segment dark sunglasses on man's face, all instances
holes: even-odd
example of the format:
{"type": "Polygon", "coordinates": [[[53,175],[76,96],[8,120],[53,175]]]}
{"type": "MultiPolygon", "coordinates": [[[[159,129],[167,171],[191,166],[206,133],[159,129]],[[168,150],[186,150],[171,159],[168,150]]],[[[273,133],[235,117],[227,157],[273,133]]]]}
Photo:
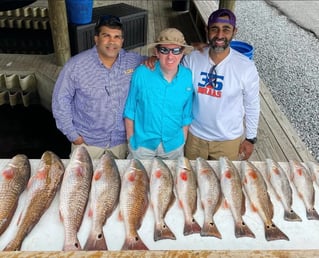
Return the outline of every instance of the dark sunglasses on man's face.
{"type": "Polygon", "coordinates": [[[178,55],[182,53],[184,49],[184,47],[169,48],[158,46],[157,49],[161,54],[167,55],[171,52],[174,55],[178,55]]]}

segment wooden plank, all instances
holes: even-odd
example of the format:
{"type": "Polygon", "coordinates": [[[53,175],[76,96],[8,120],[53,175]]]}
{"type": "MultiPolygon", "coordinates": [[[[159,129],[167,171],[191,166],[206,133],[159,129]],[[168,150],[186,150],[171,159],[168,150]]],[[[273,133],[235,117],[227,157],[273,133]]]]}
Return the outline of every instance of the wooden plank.
{"type": "Polygon", "coordinates": [[[315,161],[314,157],[310,153],[305,145],[301,140],[293,127],[287,118],[283,113],[273,98],[270,92],[267,88],[264,83],[261,83],[260,92],[265,100],[265,105],[262,106],[262,111],[273,134],[278,142],[278,145],[285,149],[285,154],[288,159],[296,159],[301,161],[305,161],[310,160],[315,161]],[[293,150],[288,148],[289,144],[292,146],[293,150]]]}

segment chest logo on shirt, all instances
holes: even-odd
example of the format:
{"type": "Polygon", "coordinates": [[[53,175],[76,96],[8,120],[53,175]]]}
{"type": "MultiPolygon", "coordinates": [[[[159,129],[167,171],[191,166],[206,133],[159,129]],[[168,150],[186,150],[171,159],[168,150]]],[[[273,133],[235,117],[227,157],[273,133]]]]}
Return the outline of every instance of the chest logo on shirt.
{"type": "Polygon", "coordinates": [[[201,80],[197,83],[198,88],[197,90],[198,94],[202,94],[218,98],[221,98],[222,94],[224,76],[221,76],[217,74],[212,74],[205,72],[201,72],[200,75],[201,80]]]}

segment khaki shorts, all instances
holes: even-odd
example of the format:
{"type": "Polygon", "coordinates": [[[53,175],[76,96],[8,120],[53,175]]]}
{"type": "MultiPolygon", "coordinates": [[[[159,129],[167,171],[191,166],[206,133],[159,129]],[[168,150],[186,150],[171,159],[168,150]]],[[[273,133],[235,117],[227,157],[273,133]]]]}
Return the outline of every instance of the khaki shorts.
{"type": "Polygon", "coordinates": [[[188,132],[187,140],[186,141],[185,148],[184,152],[186,157],[191,160],[195,160],[197,157],[201,157],[207,160],[218,160],[220,157],[225,156],[232,160],[239,160],[239,149],[242,137],[233,140],[225,141],[207,141],[197,137],[188,132]]]}
{"type": "MultiPolygon", "coordinates": [[[[80,144],[86,147],[91,157],[91,159],[100,159],[105,152],[106,151],[108,150],[109,151],[114,155],[116,159],[126,159],[128,153],[128,149],[127,144],[122,144],[109,148],[104,148],[93,146],[89,146],[85,144],[80,144]]],[[[76,145],[72,144],[71,147],[71,151],[70,158],[74,148],[81,145],[76,145]]]]}

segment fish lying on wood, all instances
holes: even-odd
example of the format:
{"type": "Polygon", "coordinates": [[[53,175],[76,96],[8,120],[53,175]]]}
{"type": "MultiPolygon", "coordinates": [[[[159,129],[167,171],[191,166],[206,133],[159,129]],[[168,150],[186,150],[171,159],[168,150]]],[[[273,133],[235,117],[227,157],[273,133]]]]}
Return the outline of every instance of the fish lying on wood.
{"type": "Polygon", "coordinates": [[[306,165],[308,168],[311,174],[313,180],[319,187],[319,164],[316,162],[312,161],[308,161],[307,160],[306,165]]]}
{"type": "Polygon", "coordinates": [[[298,193],[298,195],[302,200],[305,206],[306,210],[306,215],[309,220],[319,220],[319,216],[315,208],[314,209],[315,197],[315,193],[314,189],[313,182],[310,172],[307,167],[306,167],[299,162],[295,160],[289,160],[289,166],[290,170],[289,171],[291,180],[295,186],[296,189],[298,193]]]}
{"type": "Polygon", "coordinates": [[[78,146],[73,152],[66,168],[61,187],[59,208],[60,218],[63,223],[64,229],[64,240],[63,251],[70,251],[83,250],[78,239],[77,234],[82,222],[88,199],[90,190],[93,171],[93,166],[92,161],[87,150],[84,146],[78,146]]]}
{"type": "Polygon", "coordinates": [[[25,190],[28,181],[30,177],[31,169],[29,160],[26,155],[18,154],[13,157],[4,168],[1,172],[0,181],[0,235],[6,230],[9,225],[16,210],[21,193],[25,190]]]}
{"type": "Polygon", "coordinates": [[[37,224],[41,217],[51,204],[55,196],[62,179],[64,171],[64,166],[59,157],[51,151],[47,151],[43,153],[36,172],[30,179],[27,186],[27,195],[24,208],[19,218],[17,231],[15,235],[5,248],[4,251],[9,251],[20,250],[23,241],[26,236],[33,228],[37,224]]]}
{"type": "Polygon", "coordinates": [[[221,192],[220,183],[215,171],[204,158],[198,157],[196,160],[196,169],[198,186],[200,194],[200,198],[201,202],[204,212],[204,222],[201,231],[200,236],[213,236],[221,239],[222,237],[214,221],[213,217],[220,205],[222,196],[221,192]]]}
{"type": "Polygon", "coordinates": [[[136,159],[132,159],[130,162],[128,167],[122,177],[122,180],[120,194],[120,219],[124,221],[125,231],[125,240],[121,250],[148,250],[148,247],[144,243],[140,237],[137,231],[140,229],[143,219],[148,208],[148,203],[149,179],[146,171],[143,165],[140,161],[136,159]]]}
{"type": "Polygon", "coordinates": [[[118,203],[119,198],[119,194],[121,182],[119,171],[117,165],[111,152],[106,152],[101,158],[94,172],[92,180],[91,187],[89,206],[89,216],[92,217],[92,224],[90,232],[86,243],[84,247],[85,250],[108,250],[103,230],[104,225],[115,209],[118,203]]]}
{"type": "Polygon", "coordinates": [[[266,159],[266,175],[270,183],[270,184],[273,188],[278,199],[279,199],[283,206],[284,210],[284,219],[288,221],[302,221],[300,217],[298,216],[292,208],[293,197],[292,196],[292,189],[289,181],[287,176],[285,172],[279,164],[273,160],[269,159],[266,159]]]}
{"type": "Polygon", "coordinates": [[[253,211],[257,212],[262,220],[264,224],[265,233],[265,237],[267,241],[280,240],[289,240],[288,236],[287,236],[276,226],[272,220],[273,218],[273,205],[270,198],[268,193],[266,184],[260,172],[251,162],[247,161],[241,161],[241,174],[245,191],[248,197],[253,211]]]}
{"type": "Polygon", "coordinates": [[[197,221],[195,220],[194,215],[196,211],[197,207],[197,187],[196,176],[192,169],[191,165],[189,161],[186,157],[179,157],[177,161],[176,174],[176,188],[177,196],[179,204],[183,211],[184,215],[185,222],[183,231],[184,235],[188,235],[201,232],[201,228],[197,221]]]}
{"type": "Polygon", "coordinates": [[[163,160],[159,158],[154,158],[151,169],[150,180],[150,201],[154,214],[155,223],[154,230],[154,242],[163,239],[170,239],[175,240],[176,238],[174,234],[164,221],[166,214],[174,202],[175,201],[174,188],[174,182],[173,177],[170,170],[163,160]]]}
{"type": "Polygon", "coordinates": [[[255,238],[255,236],[248,226],[244,221],[242,217],[245,213],[246,209],[245,208],[245,197],[242,188],[241,179],[239,173],[237,169],[231,161],[226,157],[220,157],[219,161],[220,169],[220,178],[221,190],[225,199],[225,205],[230,208],[231,213],[234,220],[235,228],[235,235],[237,238],[242,237],[248,237],[255,238]]]}

